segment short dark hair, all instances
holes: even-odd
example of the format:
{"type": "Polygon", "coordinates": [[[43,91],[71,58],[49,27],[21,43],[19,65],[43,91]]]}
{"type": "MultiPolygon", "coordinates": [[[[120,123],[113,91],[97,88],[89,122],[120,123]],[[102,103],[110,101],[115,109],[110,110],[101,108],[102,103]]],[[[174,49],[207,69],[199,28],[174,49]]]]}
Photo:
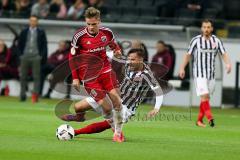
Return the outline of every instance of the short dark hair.
{"type": "Polygon", "coordinates": [[[132,48],[134,49],[130,49],[127,55],[128,56],[131,54],[135,53],[140,57],[144,59],[145,56],[144,51],[143,49],[138,49],[132,48]]]}
{"type": "Polygon", "coordinates": [[[162,40],[158,40],[157,44],[158,43],[162,43],[160,44],[166,45],[164,41],[162,40]]]}
{"type": "Polygon", "coordinates": [[[209,19],[204,19],[203,21],[202,19],[201,25],[204,23],[210,23],[213,28],[213,21],[209,19]]]}

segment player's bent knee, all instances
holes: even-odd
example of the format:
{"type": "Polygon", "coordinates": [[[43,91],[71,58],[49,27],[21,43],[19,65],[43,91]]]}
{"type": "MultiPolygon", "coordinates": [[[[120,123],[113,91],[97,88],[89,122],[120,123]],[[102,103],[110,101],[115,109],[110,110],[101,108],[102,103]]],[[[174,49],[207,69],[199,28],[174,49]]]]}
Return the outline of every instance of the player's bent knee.
{"type": "Polygon", "coordinates": [[[74,109],[76,113],[81,112],[83,112],[82,107],[82,106],[76,103],[75,105],[74,103],[74,109]]]}
{"type": "Polygon", "coordinates": [[[117,101],[111,103],[113,103],[113,106],[116,111],[120,111],[122,108],[121,103],[117,101]]]}
{"type": "MultiPolygon", "coordinates": [[[[111,117],[112,113],[112,108],[108,109],[110,108],[103,108],[103,113],[105,118],[108,117],[111,117]]],[[[108,119],[109,118],[107,118],[107,119],[108,119]]]]}
{"type": "Polygon", "coordinates": [[[117,95],[112,95],[111,98],[112,102],[114,106],[121,106],[121,98],[117,95]]]}
{"type": "Polygon", "coordinates": [[[76,104],[74,104],[74,109],[76,113],[79,109],[79,106],[76,104]]]}

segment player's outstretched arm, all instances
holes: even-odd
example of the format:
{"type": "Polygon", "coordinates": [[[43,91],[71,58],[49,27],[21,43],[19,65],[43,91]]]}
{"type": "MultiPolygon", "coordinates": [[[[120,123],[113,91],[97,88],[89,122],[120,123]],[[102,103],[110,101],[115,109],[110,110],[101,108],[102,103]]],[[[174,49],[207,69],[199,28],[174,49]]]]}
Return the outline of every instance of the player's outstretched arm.
{"type": "Polygon", "coordinates": [[[148,119],[153,117],[157,115],[159,113],[159,109],[154,109],[156,108],[152,109],[149,113],[148,111],[147,117],[148,119]]]}
{"type": "Polygon", "coordinates": [[[115,55],[114,51],[108,51],[107,54],[108,58],[109,58],[117,62],[125,64],[127,60],[126,57],[122,56],[121,51],[118,52],[121,52],[117,55],[119,56],[115,56],[115,55]]]}
{"type": "Polygon", "coordinates": [[[72,80],[73,78],[72,84],[74,88],[78,91],[80,91],[80,81],[78,75],[77,69],[77,65],[74,59],[74,54],[73,56],[72,51],[69,55],[69,66],[71,70],[72,74],[72,80]]]}
{"type": "Polygon", "coordinates": [[[150,87],[155,93],[155,99],[156,97],[155,105],[154,109],[149,112],[147,116],[147,118],[149,118],[157,115],[158,114],[163,101],[163,93],[162,89],[160,85],[153,75],[153,74],[149,68],[148,73],[148,74],[143,77],[147,82],[150,87]]]}
{"type": "Polygon", "coordinates": [[[119,58],[123,57],[122,56],[122,53],[120,49],[118,50],[114,50],[113,54],[114,52],[114,57],[119,58]]]}
{"type": "Polygon", "coordinates": [[[155,79],[156,83],[156,86],[154,87],[151,85],[150,84],[151,89],[155,92],[155,105],[153,109],[153,110],[150,111],[147,116],[148,118],[156,116],[159,112],[160,110],[161,105],[162,107],[163,99],[163,92],[160,85],[159,84],[155,79]]]}
{"type": "Polygon", "coordinates": [[[180,65],[179,76],[182,80],[185,76],[185,68],[189,62],[190,58],[191,58],[191,54],[188,54],[188,53],[184,55],[183,62],[181,66],[180,65]]]}
{"type": "Polygon", "coordinates": [[[231,72],[231,68],[232,68],[231,64],[230,59],[227,53],[223,53],[225,54],[222,54],[222,58],[225,64],[225,67],[228,74],[231,72]]]}

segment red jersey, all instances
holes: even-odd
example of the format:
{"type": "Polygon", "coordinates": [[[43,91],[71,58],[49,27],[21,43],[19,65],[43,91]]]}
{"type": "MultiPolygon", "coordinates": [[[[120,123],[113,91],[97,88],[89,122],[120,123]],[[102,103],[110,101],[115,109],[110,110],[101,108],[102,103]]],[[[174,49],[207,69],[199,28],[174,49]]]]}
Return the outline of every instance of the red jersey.
{"type": "Polygon", "coordinates": [[[111,71],[111,65],[106,54],[106,48],[108,47],[112,50],[120,50],[120,49],[116,42],[112,31],[108,28],[103,27],[99,28],[99,32],[94,36],[89,33],[87,29],[87,27],[83,27],[76,32],[73,37],[71,45],[72,45],[71,53],[69,56],[70,67],[72,71],[73,80],[74,79],[80,79],[80,80],[84,79],[84,75],[85,73],[84,69],[80,69],[74,70],[73,66],[75,65],[76,67],[76,64],[73,65],[74,62],[70,60],[76,56],[78,56],[82,59],[78,61],[81,62],[85,59],[87,63],[84,65],[90,65],[88,66],[84,66],[85,69],[90,67],[93,65],[97,65],[94,63],[101,63],[98,68],[101,67],[101,69],[100,74],[105,73],[109,71],[111,71]],[[95,57],[101,60],[95,62],[93,61],[88,63],[86,59],[89,59],[89,57],[95,57]]]}

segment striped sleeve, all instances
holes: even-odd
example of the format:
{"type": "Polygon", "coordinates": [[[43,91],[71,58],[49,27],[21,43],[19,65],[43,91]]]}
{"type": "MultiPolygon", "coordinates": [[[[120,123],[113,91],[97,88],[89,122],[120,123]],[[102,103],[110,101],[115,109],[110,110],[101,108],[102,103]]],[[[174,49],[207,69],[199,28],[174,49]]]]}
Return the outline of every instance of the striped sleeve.
{"type": "Polygon", "coordinates": [[[143,76],[143,77],[151,88],[153,91],[157,86],[158,88],[158,83],[152,73],[149,72],[151,71],[148,71],[144,73],[143,76]]]}
{"type": "Polygon", "coordinates": [[[71,46],[75,48],[78,48],[78,44],[79,38],[83,36],[86,32],[86,29],[79,29],[74,35],[72,39],[71,46]]]}
{"type": "Polygon", "coordinates": [[[188,54],[193,54],[194,49],[197,45],[197,37],[194,37],[191,41],[188,48],[187,53],[188,54]]]}
{"type": "MultiPolygon", "coordinates": [[[[150,72],[145,73],[143,78],[145,79],[152,90],[152,92],[153,90],[155,94],[158,98],[158,96],[162,96],[163,95],[163,91],[162,91],[161,87],[153,75],[153,74],[150,70],[150,72]]],[[[155,109],[156,108],[158,108],[159,109],[161,105],[160,106],[158,101],[156,101],[155,109]]]]}
{"type": "Polygon", "coordinates": [[[218,47],[218,51],[222,54],[226,53],[226,51],[224,47],[223,42],[219,39],[217,39],[218,47]]]}

